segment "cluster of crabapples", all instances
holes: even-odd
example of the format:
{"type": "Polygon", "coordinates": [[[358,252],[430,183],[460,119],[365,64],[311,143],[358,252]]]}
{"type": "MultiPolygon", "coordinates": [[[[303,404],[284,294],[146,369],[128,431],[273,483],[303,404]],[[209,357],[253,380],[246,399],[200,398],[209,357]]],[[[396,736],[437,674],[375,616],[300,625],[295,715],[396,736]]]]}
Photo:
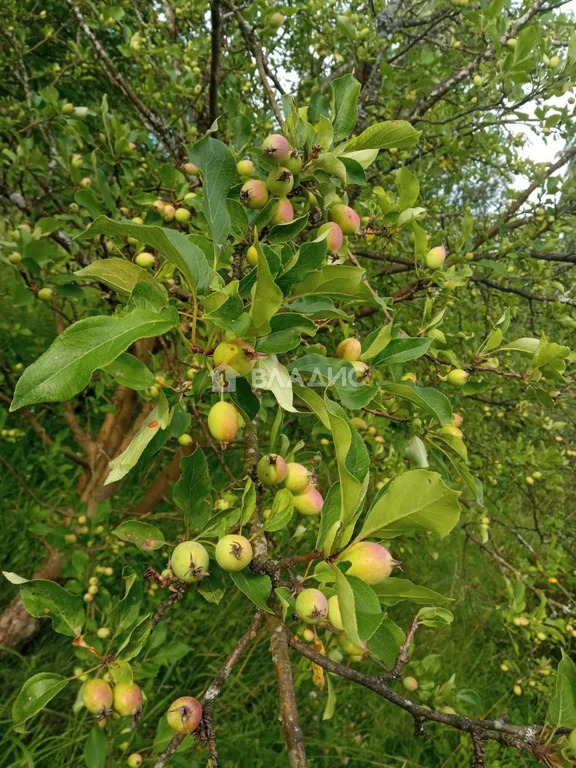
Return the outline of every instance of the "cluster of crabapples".
{"type": "MultiPolygon", "coordinates": [[[[279,199],[271,221],[272,224],[285,224],[294,220],[294,210],[289,196],[298,184],[298,176],[304,164],[297,150],[291,147],[287,139],[282,134],[272,134],[265,139],[261,148],[264,157],[276,164],[269,172],[265,180],[253,178],[257,170],[251,159],[243,159],[237,163],[237,170],[241,177],[247,178],[240,191],[240,200],[248,209],[261,209],[266,205],[271,197],[279,199]]],[[[336,253],[343,247],[345,236],[357,234],[361,224],[360,218],[354,210],[337,199],[329,208],[329,221],[321,225],[318,230],[318,235],[325,235],[328,253],[336,253]]],[[[253,244],[246,250],[246,259],[251,266],[256,266],[258,259],[258,249],[253,244]]],[[[310,200],[315,201],[313,194],[308,192],[310,200]]]]}
{"type": "MultiPolygon", "coordinates": [[[[117,682],[113,687],[104,678],[94,678],[85,682],[82,693],[84,705],[89,712],[96,716],[99,725],[103,727],[106,722],[106,718],[112,715],[120,717],[131,717],[133,721],[137,721],[141,714],[143,698],[141,690],[137,684],[117,682]]],[[[166,714],[168,723],[176,732],[183,734],[192,733],[198,726],[202,717],[202,707],[199,701],[194,697],[186,696],[177,699],[171,704],[166,714]]],[[[141,761],[134,755],[133,765],[140,765],[141,761]]]]}
{"type": "MultiPolygon", "coordinates": [[[[338,594],[325,595],[323,591],[317,588],[303,588],[297,596],[295,603],[295,612],[298,619],[308,625],[320,625],[330,631],[335,631],[340,649],[354,661],[361,659],[366,652],[366,643],[361,646],[355,645],[345,633],[338,594]]],[[[354,543],[340,554],[335,561],[347,564],[346,575],[355,577],[372,586],[378,585],[389,577],[394,567],[398,565],[389,551],[382,545],[376,542],[362,540],[354,543]]],[[[310,628],[305,628],[303,633],[304,639],[313,642],[315,635],[310,628]]],[[[328,655],[338,662],[342,657],[340,651],[336,649],[328,655]]]]}

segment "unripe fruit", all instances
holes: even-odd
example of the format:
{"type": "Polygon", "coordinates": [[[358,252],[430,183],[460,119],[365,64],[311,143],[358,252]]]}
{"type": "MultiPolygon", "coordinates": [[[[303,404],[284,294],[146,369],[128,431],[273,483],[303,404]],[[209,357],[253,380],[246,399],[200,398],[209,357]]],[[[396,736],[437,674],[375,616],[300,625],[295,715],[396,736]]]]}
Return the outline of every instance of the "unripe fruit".
{"type": "Polygon", "coordinates": [[[355,372],[356,378],[359,381],[370,377],[370,369],[369,365],[364,362],[357,360],[351,361],[355,372]]]}
{"type": "Polygon", "coordinates": [[[253,551],[250,541],[243,536],[231,534],[221,538],[216,545],[215,550],[215,558],[219,566],[226,571],[239,571],[247,567],[251,562],[253,555],[253,551]]]}
{"type": "Polygon", "coordinates": [[[47,288],[41,288],[38,292],[37,296],[39,300],[46,301],[50,301],[53,297],[53,290],[50,288],[45,287],[47,288]]]}
{"type": "Polygon", "coordinates": [[[71,103],[65,103],[61,108],[61,112],[64,114],[72,114],[74,111],[74,105],[71,103]]]}
{"type": "Polygon", "coordinates": [[[267,177],[266,186],[271,194],[280,197],[284,197],[292,190],[294,183],[293,173],[286,168],[281,166],[272,170],[267,177]]]}
{"type": "Polygon", "coordinates": [[[292,151],[289,143],[285,137],[279,134],[272,134],[264,140],[261,147],[264,154],[277,161],[281,161],[289,157],[292,151]]]}
{"type": "Polygon", "coordinates": [[[190,221],[191,215],[190,211],[185,208],[179,208],[175,211],[174,218],[177,223],[184,224],[188,223],[190,221]]]}
{"type": "Polygon", "coordinates": [[[208,553],[203,545],[195,541],[185,541],[176,546],[170,559],[170,566],[176,577],[186,583],[194,583],[207,574],[209,567],[209,558],[208,553]]]}
{"type": "Polygon", "coordinates": [[[263,181],[255,179],[251,179],[242,186],[240,193],[240,199],[243,204],[250,209],[259,209],[263,207],[268,200],[269,195],[267,186],[263,181]]]}
{"type": "Polygon", "coordinates": [[[359,431],[366,431],[368,428],[367,422],[360,417],[352,417],[350,420],[351,424],[359,431]]]}
{"type": "Polygon", "coordinates": [[[344,235],[339,225],[334,222],[327,222],[318,229],[318,236],[326,232],[328,233],[326,237],[327,250],[330,254],[338,251],[342,248],[344,240],[344,235]]]}
{"type": "Polygon", "coordinates": [[[196,197],[197,199],[197,194],[194,192],[190,192],[186,194],[185,193],[183,200],[185,204],[192,204],[192,200],[193,202],[196,197]]]}
{"type": "Polygon", "coordinates": [[[142,756],[138,753],[133,753],[128,757],[127,764],[128,768],[139,768],[142,764],[143,760],[142,756]]]}
{"type": "Polygon", "coordinates": [[[162,217],[163,215],[164,220],[168,222],[173,220],[176,212],[175,207],[169,204],[166,204],[161,211],[162,217]]]}
{"type": "Polygon", "coordinates": [[[182,446],[189,446],[192,442],[192,437],[186,433],[181,435],[178,439],[178,443],[182,446]]]}
{"type": "Polygon", "coordinates": [[[269,23],[273,28],[277,29],[282,26],[285,20],[285,16],[279,12],[274,12],[269,18],[269,23]]]}
{"type": "Polygon", "coordinates": [[[106,639],[110,636],[111,632],[109,628],[107,627],[100,627],[97,631],[96,633],[98,638],[102,639],[106,639]]]}
{"type": "Polygon", "coordinates": [[[294,508],[303,515],[312,516],[320,514],[323,506],[323,497],[315,487],[310,484],[303,492],[293,496],[294,508]]]}
{"type": "Polygon", "coordinates": [[[258,252],[255,246],[249,246],[246,252],[246,259],[249,265],[254,267],[257,266],[258,260],[258,252]]]}
{"type": "Polygon", "coordinates": [[[272,218],[272,224],[282,224],[291,222],[294,218],[294,211],[291,203],[288,199],[284,198],[279,200],[276,211],[272,218]]]}
{"type": "Polygon", "coordinates": [[[262,457],[259,461],[257,467],[257,474],[260,481],[264,486],[269,487],[280,484],[286,478],[287,470],[287,464],[283,457],[277,454],[269,454],[262,457]]]}
{"type": "Polygon", "coordinates": [[[239,415],[235,407],[229,403],[221,401],[213,405],[208,415],[208,425],[210,432],[214,438],[220,442],[229,442],[235,438],[240,428],[240,424],[239,415]]]}
{"type": "Polygon", "coordinates": [[[142,708],[142,693],[138,685],[134,683],[117,683],[113,690],[113,702],[114,710],[121,716],[127,717],[138,715],[142,708]]]}
{"type": "Polygon", "coordinates": [[[413,692],[418,689],[418,682],[416,678],[408,676],[403,679],[403,685],[406,690],[413,692]]]}
{"type": "Polygon", "coordinates": [[[255,168],[254,164],[251,160],[247,159],[243,159],[237,163],[236,168],[239,175],[243,176],[250,177],[254,176],[255,172],[255,168]]]}
{"type": "Polygon", "coordinates": [[[445,425],[436,431],[441,435],[448,435],[457,437],[463,439],[463,432],[457,427],[453,425],[445,425]]]}
{"type": "Polygon", "coordinates": [[[330,209],[330,219],[337,224],[345,235],[352,235],[356,233],[360,227],[360,217],[352,208],[343,204],[335,204],[330,209]]]}
{"type": "Polygon", "coordinates": [[[344,628],[341,615],[339,603],[337,595],[332,595],[328,600],[328,619],[330,623],[335,629],[339,630],[343,630],[344,628]]]}
{"type": "Polygon", "coordinates": [[[352,362],[358,360],[362,352],[361,343],[357,338],[347,338],[340,342],[336,350],[336,356],[342,359],[352,362]]]}
{"type": "Polygon", "coordinates": [[[166,205],[166,202],[160,199],[158,199],[154,202],[153,207],[155,208],[161,213],[166,205]]]}
{"type": "Polygon", "coordinates": [[[167,712],[167,717],[168,723],[172,729],[179,733],[183,734],[192,733],[198,726],[202,718],[202,707],[199,701],[192,697],[181,697],[174,701],[167,712]]]}
{"type": "Polygon", "coordinates": [[[549,67],[553,69],[555,69],[559,66],[560,62],[560,58],[557,55],[553,56],[549,59],[549,67]]]}
{"type": "Polygon", "coordinates": [[[22,258],[21,254],[19,252],[15,251],[8,256],[9,263],[13,264],[17,264],[21,262],[22,258]]]}
{"type": "Polygon", "coordinates": [[[198,173],[198,169],[196,165],[190,162],[188,162],[183,165],[183,169],[187,174],[191,175],[195,175],[198,173]]]}
{"type": "Polygon", "coordinates": [[[76,168],[80,168],[83,164],[83,160],[81,155],[76,153],[72,155],[71,164],[72,166],[76,168]]]}
{"type": "Polygon", "coordinates": [[[111,709],[113,701],[113,693],[109,684],[105,681],[101,679],[92,679],[87,682],[83,689],[83,699],[84,705],[89,712],[96,715],[101,716],[107,711],[111,709]]]}
{"type": "Polygon", "coordinates": [[[313,588],[308,588],[299,593],[296,599],[295,605],[295,609],[299,619],[307,623],[315,624],[326,619],[328,612],[328,602],[325,596],[320,590],[313,588]]]}
{"type": "Polygon", "coordinates": [[[512,49],[516,47],[517,43],[517,39],[515,38],[511,38],[506,41],[506,45],[510,48],[512,49]]]}
{"type": "Polygon", "coordinates": [[[446,250],[444,246],[440,246],[430,249],[426,255],[425,260],[426,266],[430,269],[439,269],[443,264],[446,258],[446,250]]]}
{"type": "Polygon", "coordinates": [[[576,729],[573,729],[568,736],[568,741],[572,750],[576,752],[576,729]]]}
{"type": "Polygon", "coordinates": [[[473,79],[473,81],[474,85],[478,87],[482,86],[483,82],[483,80],[481,76],[479,75],[475,75],[473,79]]]}
{"type": "Polygon", "coordinates": [[[463,387],[469,377],[469,373],[462,369],[452,369],[447,375],[447,381],[450,385],[459,387],[463,387]]]}
{"type": "Polygon", "coordinates": [[[294,494],[299,494],[306,490],[310,483],[310,474],[307,468],[302,464],[294,462],[289,462],[286,466],[286,474],[284,479],[283,486],[294,494]]]}
{"type": "Polygon", "coordinates": [[[301,172],[302,166],[302,160],[297,150],[293,149],[289,157],[283,160],[283,165],[295,175],[301,172]]]}
{"type": "Polygon", "coordinates": [[[351,546],[338,558],[339,562],[343,561],[351,564],[347,571],[347,576],[355,576],[370,585],[377,585],[386,579],[397,564],[388,550],[381,545],[374,542],[362,541],[351,546]]]}
{"type": "Polygon", "coordinates": [[[346,634],[340,634],[338,637],[338,642],[343,651],[348,655],[355,658],[352,660],[360,660],[366,651],[366,643],[363,644],[363,646],[358,646],[353,643],[346,634]]]}
{"type": "Polygon", "coordinates": [[[216,367],[222,366],[226,366],[227,369],[232,369],[227,373],[234,373],[240,376],[245,376],[252,371],[256,361],[256,353],[253,347],[246,342],[240,339],[234,339],[234,340],[222,342],[215,348],[213,355],[213,362],[216,367]]]}
{"type": "Polygon", "coordinates": [[[452,422],[455,427],[459,427],[461,426],[463,422],[463,417],[459,414],[454,412],[452,422]]]}
{"type": "Polygon", "coordinates": [[[155,258],[152,253],[144,251],[136,255],[135,259],[135,263],[139,266],[143,268],[150,268],[154,266],[155,262],[155,258]]]}

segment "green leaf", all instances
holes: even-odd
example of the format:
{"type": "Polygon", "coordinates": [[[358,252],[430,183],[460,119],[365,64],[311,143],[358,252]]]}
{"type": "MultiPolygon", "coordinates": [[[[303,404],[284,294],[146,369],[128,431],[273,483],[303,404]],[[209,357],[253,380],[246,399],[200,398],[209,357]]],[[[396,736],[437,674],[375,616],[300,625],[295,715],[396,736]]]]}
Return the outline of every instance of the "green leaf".
{"type": "Polygon", "coordinates": [[[215,248],[218,249],[224,245],[230,231],[231,221],[226,203],[226,199],[231,188],[237,178],[234,158],[228,146],[221,141],[207,135],[193,146],[190,153],[191,161],[198,167],[203,183],[203,210],[210,227],[215,248]]]}
{"type": "Polygon", "coordinates": [[[395,148],[402,149],[410,148],[416,144],[421,133],[413,128],[407,121],[388,121],[372,125],[359,135],[341,145],[337,149],[339,154],[362,150],[371,149],[395,148]]]}
{"type": "Polygon", "coordinates": [[[129,520],[121,523],[114,529],[113,534],[123,541],[133,544],[142,551],[146,552],[159,549],[166,544],[162,531],[155,526],[150,524],[135,520],[129,520]]]}
{"type": "Polygon", "coordinates": [[[420,609],[417,615],[419,624],[430,627],[441,628],[445,627],[452,623],[454,616],[449,610],[437,607],[426,607],[420,609]]]}
{"type": "Polygon", "coordinates": [[[145,281],[156,286],[160,289],[164,290],[148,271],[129,261],[120,258],[112,257],[95,261],[82,269],[74,272],[76,276],[94,280],[105,284],[121,295],[127,295],[131,293],[138,282],[145,281]]]}
{"type": "Polygon", "coordinates": [[[450,598],[445,597],[429,588],[413,584],[409,579],[405,579],[389,577],[373,588],[381,603],[389,607],[393,606],[403,601],[408,601],[423,605],[436,605],[454,601],[450,598]]]}
{"type": "Polygon", "coordinates": [[[401,628],[392,621],[388,619],[384,619],[367,643],[368,649],[384,663],[389,668],[393,667],[401,646],[405,639],[405,635],[401,628]]]}
{"type": "Polygon", "coordinates": [[[108,365],[130,346],[136,340],[164,334],[178,323],[178,314],[174,308],[167,307],[156,313],[142,307],[135,307],[129,311],[109,317],[105,316],[88,317],[75,323],[64,330],[54,341],[47,351],[24,371],[17,383],[11,410],[35,403],[44,402],[67,401],[87,386],[93,372],[108,365]]]}
{"type": "Polygon", "coordinates": [[[12,718],[15,731],[22,733],[26,732],[26,722],[39,712],[67,685],[68,681],[64,676],[53,673],[41,672],[28,679],[22,687],[12,707],[12,718]]]}
{"type": "Polygon", "coordinates": [[[391,340],[382,351],[375,355],[370,361],[370,365],[377,366],[389,366],[395,364],[407,362],[411,360],[416,359],[426,354],[432,342],[431,338],[407,338],[403,337],[391,340]]]}
{"type": "Polygon", "coordinates": [[[270,231],[267,239],[270,245],[292,242],[296,237],[308,224],[308,213],[306,215],[295,219],[290,222],[273,226],[270,231]]]}
{"type": "Polygon", "coordinates": [[[109,463],[110,471],[104,483],[106,485],[121,479],[135,466],[147,446],[159,431],[166,428],[170,422],[171,413],[165,395],[161,392],[156,406],[146,419],[126,449],[109,463]]]}
{"type": "Polygon", "coordinates": [[[363,343],[363,351],[360,359],[363,361],[370,361],[381,353],[391,341],[392,326],[391,322],[368,335],[363,343]]]}
{"type": "Polygon", "coordinates": [[[269,390],[273,393],[278,403],[284,410],[292,412],[297,412],[293,405],[293,391],[291,378],[288,369],[279,362],[275,354],[271,354],[265,359],[257,360],[252,372],[251,380],[253,388],[269,390]]]}
{"type": "Polygon", "coordinates": [[[258,607],[272,614],[272,611],[266,603],[272,591],[272,584],[270,578],[267,574],[263,574],[257,575],[246,569],[242,571],[231,572],[230,575],[237,588],[241,591],[258,607]]]}
{"type": "Polygon", "coordinates": [[[207,602],[215,604],[219,604],[225,592],[226,588],[223,571],[213,562],[210,563],[210,573],[199,581],[197,587],[198,591],[207,602]]]}
{"type": "Polygon", "coordinates": [[[382,620],[382,612],[379,601],[372,587],[354,576],[345,576],[336,568],[336,590],[345,632],[355,644],[361,644],[372,636],[382,620]]]}
{"type": "Polygon", "coordinates": [[[131,221],[116,221],[101,215],[89,227],[75,239],[82,240],[94,235],[103,234],[115,237],[133,237],[157,250],[180,270],[191,290],[201,293],[207,289],[212,281],[215,273],[209,265],[205,253],[187,237],[176,230],[160,226],[139,224],[131,221]]]}
{"type": "Polygon", "coordinates": [[[250,520],[256,509],[257,499],[256,487],[254,482],[249,476],[246,481],[242,496],[241,511],[241,522],[242,526],[246,525],[250,520]]]}
{"type": "Polygon", "coordinates": [[[286,489],[281,489],[275,493],[270,515],[263,527],[264,530],[274,532],[283,529],[291,520],[293,513],[294,506],[292,493],[286,489]]]}
{"type": "Polygon", "coordinates": [[[344,184],[348,183],[346,166],[344,164],[335,154],[326,152],[321,154],[310,163],[310,170],[312,171],[317,169],[322,170],[329,174],[334,176],[340,180],[344,184]]]}
{"type": "Polygon", "coordinates": [[[115,683],[126,683],[131,684],[133,681],[133,670],[129,663],[125,661],[119,661],[113,660],[108,665],[108,669],[115,683]]]}
{"type": "Polygon", "coordinates": [[[562,658],[558,666],[555,693],[549,705],[547,716],[547,720],[553,727],[564,727],[576,729],[576,666],[572,660],[562,651],[562,658]]]}
{"type": "Polygon", "coordinates": [[[153,373],[136,357],[128,353],[123,353],[102,369],[112,376],[117,383],[137,391],[146,389],[155,383],[155,378],[153,373]]]}
{"type": "Polygon", "coordinates": [[[142,618],[130,632],[121,644],[116,656],[117,660],[129,661],[133,658],[139,655],[150,634],[152,628],[152,624],[150,615],[142,616],[142,618]]]}
{"type": "Polygon", "coordinates": [[[435,417],[442,424],[450,424],[452,421],[452,410],[450,402],[447,397],[438,390],[431,387],[420,387],[407,383],[381,382],[379,385],[382,390],[396,395],[413,403],[427,413],[435,417]]]}
{"type": "Polygon", "coordinates": [[[340,141],[349,135],[355,126],[357,121],[357,103],[361,88],[361,84],[356,80],[352,74],[346,74],[333,80],[330,86],[331,96],[331,121],[333,125],[335,142],[340,141]]]}
{"type": "Polygon", "coordinates": [[[210,517],[212,510],[212,499],[211,494],[212,486],[206,458],[201,448],[197,445],[192,454],[183,458],[180,463],[181,475],[174,486],[172,498],[175,504],[183,511],[186,530],[194,532],[201,530],[210,517]]]}
{"type": "Polygon", "coordinates": [[[123,632],[132,627],[138,618],[140,606],[142,601],[142,583],[135,572],[130,568],[125,568],[123,575],[125,586],[124,596],[114,606],[111,613],[111,622],[114,632],[114,637],[119,636],[123,632]]]}
{"type": "Polygon", "coordinates": [[[363,281],[365,270],[357,267],[341,265],[330,265],[310,274],[304,280],[293,287],[290,294],[291,298],[297,298],[305,296],[324,295],[336,300],[341,299],[373,304],[373,296],[369,289],[363,281]]]}
{"type": "Polygon", "coordinates": [[[460,513],[458,500],[460,493],[448,488],[439,474],[422,469],[416,469],[405,473],[394,479],[383,488],[368,513],[358,539],[363,539],[377,532],[387,538],[395,537],[415,528],[421,528],[432,531],[444,538],[457,524],[460,513]]]}
{"type": "Polygon", "coordinates": [[[66,636],[75,637],[81,633],[85,618],[84,605],[81,597],[72,595],[58,584],[52,581],[39,579],[25,580],[14,581],[11,574],[3,572],[4,576],[11,581],[20,585],[20,596],[23,606],[30,615],[36,618],[51,618],[53,630],[66,636]]]}
{"type": "Polygon", "coordinates": [[[395,184],[399,194],[398,204],[400,211],[413,207],[419,195],[419,191],[420,187],[418,178],[403,166],[395,175],[395,184]]]}
{"type": "Polygon", "coordinates": [[[252,321],[251,336],[265,336],[271,331],[270,321],[283,304],[283,293],[275,283],[266,257],[259,246],[256,246],[258,251],[257,277],[251,293],[252,301],[250,312],[252,321]]]}
{"type": "Polygon", "coordinates": [[[316,335],[317,327],[314,322],[304,315],[291,312],[282,312],[272,317],[270,323],[270,334],[257,341],[256,348],[259,352],[279,354],[287,352],[299,346],[301,339],[301,334],[304,333],[309,336],[316,335]]]}
{"type": "Polygon", "coordinates": [[[83,757],[86,768],[106,768],[108,761],[108,742],[105,731],[96,724],[90,732],[86,740],[83,752],[83,757]]]}

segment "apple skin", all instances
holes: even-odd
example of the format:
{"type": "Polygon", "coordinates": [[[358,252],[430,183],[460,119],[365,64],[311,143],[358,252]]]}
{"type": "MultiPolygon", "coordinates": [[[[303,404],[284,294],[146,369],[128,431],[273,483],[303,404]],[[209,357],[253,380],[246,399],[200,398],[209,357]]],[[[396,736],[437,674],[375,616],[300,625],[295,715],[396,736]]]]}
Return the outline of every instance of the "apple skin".
{"type": "Polygon", "coordinates": [[[280,134],[271,134],[262,142],[262,150],[265,155],[279,162],[289,157],[292,151],[292,149],[287,139],[280,134]]]}
{"type": "Polygon", "coordinates": [[[310,485],[302,492],[293,496],[294,508],[301,514],[308,516],[315,516],[320,514],[323,506],[323,498],[317,489],[314,486],[310,485]]]}
{"type": "Polygon", "coordinates": [[[403,685],[406,690],[413,692],[418,689],[418,681],[416,678],[408,676],[403,679],[403,685]]]}
{"type": "Polygon", "coordinates": [[[208,553],[203,545],[195,541],[186,541],[177,545],[172,554],[170,561],[170,566],[176,577],[186,583],[194,583],[204,576],[209,571],[209,558],[208,553]]]}
{"type": "Polygon", "coordinates": [[[253,162],[246,158],[237,163],[236,167],[237,171],[240,176],[249,177],[253,177],[255,173],[255,167],[253,162]]]}
{"type": "Polygon", "coordinates": [[[289,462],[286,466],[286,474],[283,483],[283,487],[295,494],[303,493],[310,484],[310,473],[304,465],[296,462],[289,462]]]}
{"type": "Polygon", "coordinates": [[[131,683],[118,683],[114,686],[113,693],[113,706],[115,711],[121,716],[135,716],[142,710],[142,693],[138,685],[131,683]]]}
{"type": "Polygon", "coordinates": [[[344,634],[340,634],[338,637],[338,642],[344,653],[350,656],[352,661],[360,661],[365,653],[367,648],[366,643],[361,646],[357,646],[350,640],[348,636],[344,634]]]}
{"type": "Polygon", "coordinates": [[[87,681],[83,689],[83,701],[87,710],[93,714],[100,716],[112,708],[113,700],[113,692],[111,687],[106,681],[96,678],[87,681]]]}
{"type": "Polygon", "coordinates": [[[295,609],[299,619],[306,623],[315,624],[326,619],[328,615],[328,601],[324,595],[320,590],[313,588],[309,588],[301,591],[298,595],[295,602],[295,609]]]}
{"type": "Polygon", "coordinates": [[[267,487],[271,487],[279,484],[283,482],[287,473],[287,464],[284,458],[277,454],[267,454],[260,459],[257,466],[257,472],[258,478],[262,484],[267,487]]]}
{"type": "Polygon", "coordinates": [[[139,768],[142,764],[143,760],[142,756],[138,753],[132,753],[127,760],[127,764],[128,768],[139,768]]]}
{"type": "Polygon", "coordinates": [[[258,263],[258,251],[256,247],[252,245],[248,247],[245,254],[248,264],[253,267],[256,267],[258,263]]]}
{"type": "Polygon", "coordinates": [[[437,269],[441,268],[446,258],[446,250],[444,246],[438,246],[428,251],[426,255],[425,260],[426,266],[430,269],[437,269]]]}
{"type": "Polygon", "coordinates": [[[271,170],[267,178],[266,183],[269,192],[273,195],[284,199],[291,191],[294,185],[294,178],[292,173],[287,168],[280,166],[271,170]]]}
{"type": "Polygon", "coordinates": [[[351,564],[347,571],[347,576],[355,576],[371,586],[379,584],[389,577],[393,569],[397,564],[388,550],[380,544],[368,541],[361,541],[346,549],[338,558],[338,562],[347,562],[351,564]]]}
{"type": "Polygon", "coordinates": [[[300,173],[302,166],[302,160],[299,154],[296,150],[292,150],[290,156],[284,159],[283,162],[284,166],[290,170],[294,175],[300,173]]]}
{"type": "Polygon", "coordinates": [[[221,538],[216,545],[215,550],[215,559],[222,569],[231,572],[241,571],[249,565],[253,557],[253,550],[250,541],[241,535],[230,534],[221,538]]]}
{"type": "Polygon", "coordinates": [[[362,351],[361,343],[358,339],[351,337],[340,342],[336,350],[336,356],[350,362],[358,361],[362,351]]]}
{"type": "Polygon", "coordinates": [[[213,356],[213,362],[216,367],[223,365],[230,369],[239,376],[247,376],[252,370],[256,361],[256,354],[254,348],[248,343],[240,339],[232,339],[234,340],[221,342],[214,351],[213,356]]]}
{"type": "Polygon", "coordinates": [[[234,405],[221,401],[212,406],[208,415],[208,428],[213,437],[220,442],[226,443],[234,439],[238,434],[240,427],[240,416],[234,405]]]}
{"type": "Polygon", "coordinates": [[[242,186],[240,193],[240,200],[248,209],[259,209],[263,207],[268,200],[269,195],[267,186],[263,181],[256,179],[251,179],[242,186]]]}
{"type": "Polygon", "coordinates": [[[191,733],[196,730],[202,718],[202,707],[199,701],[192,697],[182,697],[175,700],[171,705],[167,713],[167,717],[168,723],[172,729],[181,734],[186,734],[191,733]]]}
{"type": "Polygon", "coordinates": [[[290,201],[286,198],[281,198],[278,202],[278,206],[276,211],[272,218],[272,224],[284,224],[293,221],[294,217],[294,210],[290,201]]]}
{"type": "Polygon", "coordinates": [[[469,377],[469,373],[462,369],[452,369],[447,375],[447,381],[450,385],[458,387],[463,387],[469,377]]]}
{"type": "Polygon", "coordinates": [[[330,209],[330,220],[339,225],[342,231],[346,235],[354,235],[359,229],[361,224],[359,215],[350,207],[343,204],[335,204],[330,209]]]}
{"type": "Polygon", "coordinates": [[[342,631],[344,628],[342,620],[338,597],[337,595],[332,595],[328,600],[328,619],[331,625],[336,629],[342,631]]]}
{"type": "Polygon", "coordinates": [[[46,287],[45,288],[41,288],[38,292],[37,296],[39,300],[48,302],[52,300],[53,296],[53,289],[46,287]]]}
{"type": "Polygon", "coordinates": [[[326,239],[327,249],[330,254],[338,251],[342,248],[344,241],[344,235],[339,225],[334,222],[326,222],[318,228],[318,235],[328,232],[326,239]]]}
{"type": "Polygon", "coordinates": [[[191,214],[189,210],[185,208],[178,208],[175,212],[174,217],[175,221],[181,224],[185,224],[189,222],[191,218],[191,214]]]}
{"type": "Polygon", "coordinates": [[[153,254],[148,252],[144,251],[138,254],[137,254],[134,260],[137,265],[143,268],[147,269],[153,267],[155,263],[155,258],[153,254]]]}

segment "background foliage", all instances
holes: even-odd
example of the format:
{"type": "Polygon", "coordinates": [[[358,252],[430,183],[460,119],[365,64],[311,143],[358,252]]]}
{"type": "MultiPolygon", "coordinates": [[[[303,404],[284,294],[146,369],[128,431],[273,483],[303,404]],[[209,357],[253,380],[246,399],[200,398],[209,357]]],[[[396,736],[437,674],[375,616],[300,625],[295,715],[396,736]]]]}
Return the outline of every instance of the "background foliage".
{"type": "MultiPolygon", "coordinates": [[[[399,540],[404,577],[452,598],[454,622],[443,629],[421,628],[407,672],[421,683],[413,698],[435,708],[450,707],[474,718],[507,714],[512,722],[544,722],[562,652],[573,655],[575,638],[574,414],[573,391],[575,220],[574,138],[576,50],[572,19],[561,2],[368,3],[352,9],[339,2],[295,2],[279,9],[287,18],[278,30],[270,22],[270,5],[172,1],[18,3],[7,0],[0,11],[0,130],[2,138],[0,181],[1,370],[2,382],[0,494],[4,531],[0,548],[2,569],[29,577],[45,562],[73,594],[83,594],[97,565],[101,587],[89,618],[92,632],[123,591],[122,568],[165,567],[164,554],[139,552],[112,534],[119,522],[137,516],[160,527],[169,542],[182,534],[182,517],[171,490],[184,451],[174,439],[185,430],[204,448],[219,507],[239,502],[242,482],[233,484],[201,428],[210,398],[197,396],[163,449],[137,466],[110,494],[101,484],[125,434],[118,434],[110,455],[95,455],[91,440],[119,407],[114,373],[100,370],[67,405],[46,402],[8,413],[17,380],[65,326],[81,318],[112,314],[130,291],[105,286],[89,269],[114,256],[130,264],[138,247],[127,228],[73,241],[99,216],[165,226],[152,204],[158,196],[192,212],[191,222],[165,228],[188,234],[191,245],[203,249],[208,225],[217,234],[226,206],[205,207],[209,187],[182,171],[186,160],[203,167],[202,147],[191,148],[218,119],[217,135],[239,159],[253,150],[291,109],[286,90],[317,127],[329,114],[339,85],[359,107],[354,135],[384,120],[407,120],[421,133],[417,142],[390,142],[367,168],[348,163],[348,197],[369,232],[350,241],[353,263],[362,265],[371,285],[408,337],[433,339],[427,356],[390,362],[388,379],[401,387],[406,373],[448,395],[463,418],[470,473],[483,491],[466,491],[461,523],[447,539],[414,532],[399,540]],[[428,245],[447,245],[447,268],[432,272],[421,261],[428,245]],[[550,164],[530,149],[527,133],[555,143],[562,151],[550,164]],[[452,390],[442,379],[451,364],[473,374],[462,390],[452,390]],[[52,303],[37,298],[42,287],[55,291],[52,303]],[[99,466],[91,482],[82,463],[99,466]]],[[[430,740],[414,739],[411,718],[376,697],[335,678],[337,704],[333,719],[323,720],[327,693],[314,686],[308,660],[294,658],[294,673],[311,765],[469,766],[469,739],[432,723],[430,740]]],[[[148,698],[138,730],[114,733],[113,765],[122,765],[130,752],[164,746],[169,737],[162,716],[177,692],[206,687],[249,620],[250,604],[239,592],[230,589],[218,607],[192,595],[159,626],[135,673],[148,698]]],[[[10,730],[12,703],[26,678],[48,669],[66,674],[90,665],[88,653],[43,625],[38,635],[20,616],[18,625],[2,623],[2,755],[13,766],[101,765],[101,733],[74,703],[79,686],[69,686],[21,735],[10,730]]],[[[218,700],[218,738],[222,765],[282,765],[284,746],[280,725],[270,716],[278,706],[265,635],[260,637],[218,700]]],[[[372,430],[363,434],[370,456],[370,498],[384,481],[407,469],[406,448],[415,433],[426,441],[431,465],[453,487],[466,487],[465,464],[454,471],[420,407],[400,397],[362,415],[372,430]]],[[[151,373],[129,397],[133,409],[157,405],[155,374],[177,389],[188,365],[205,365],[201,355],[177,360],[163,344],[137,342],[136,349],[151,373]]],[[[293,445],[304,439],[306,458],[321,454],[320,480],[326,489],[336,477],[334,450],[316,419],[285,414],[283,430],[293,445]]],[[[301,344],[323,343],[329,350],[354,329],[362,339],[383,326],[384,312],[369,300],[342,307],[356,322],[327,323],[301,344]]],[[[155,274],[176,300],[190,289],[165,260],[155,274]]],[[[489,747],[489,765],[498,767],[535,764],[531,756],[489,747]]],[[[237,446],[224,456],[229,472],[242,479],[242,451],[237,446]]],[[[226,245],[215,264],[227,278],[234,267],[232,248],[226,245]]],[[[400,603],[390,614],[405,629],[415,608],[400,603]]],[[[154,611],[161,598],[151,586],[143,593],[144,609],[154,611]]],[[[269,432],[277,409],[270,396],[263,426],[269,432]]],[[[204,765],[203,759],[176,755],[173,765],[204,765]]],[[[2,601],[8,605],[18,590],[3,580],[2,601]]],[[[335,121],[335,143],[344,141],[350,129],[335,121]]],[[[292,526],[285,546],[296,551],[299,532],[292,526]]],[[[242,214],[232,207],[232,232],[242,229],[242,214]]],[[[210,284],[209,272],[192,275],[199,287],[210,284]]],[[[285,362],[308,351],[288,346],[285,362]]],[[[339,178],[332,159],[326,171],[339,178]]]]}

